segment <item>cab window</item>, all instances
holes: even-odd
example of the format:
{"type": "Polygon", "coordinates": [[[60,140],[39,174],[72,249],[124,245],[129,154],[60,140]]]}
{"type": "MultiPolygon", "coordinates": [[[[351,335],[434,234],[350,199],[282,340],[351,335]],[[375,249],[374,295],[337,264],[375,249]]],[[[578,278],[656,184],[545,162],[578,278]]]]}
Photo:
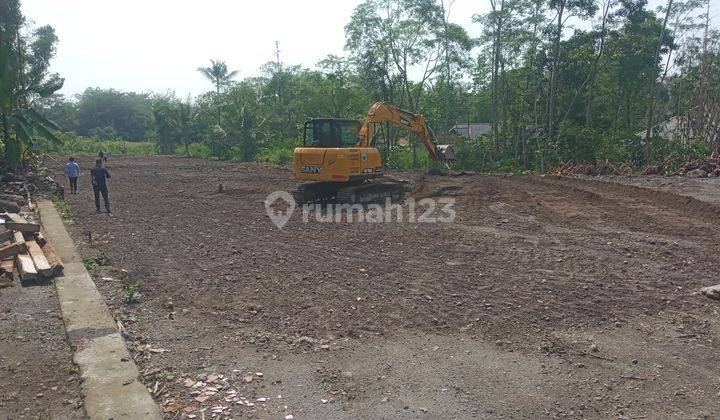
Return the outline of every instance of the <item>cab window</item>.
{"type": "Polygon", "coordinates": [[[330,121],[315,121],[306,123],[304,132],[305,134],[304,144],[313,147],[324,147],[335,148],[352,146],[356,146],[359,141],[359,129],[357,124],[345,122],[341,122],[329,120],[330,121]]]}
{"type": "Polygon", "coordinates": [[[348,123],[338,124],[338,136],[342,145],[346,147],[353,146],[357,146],[359,139],[359,132],[358,128],[356,124],[348,123]]]}

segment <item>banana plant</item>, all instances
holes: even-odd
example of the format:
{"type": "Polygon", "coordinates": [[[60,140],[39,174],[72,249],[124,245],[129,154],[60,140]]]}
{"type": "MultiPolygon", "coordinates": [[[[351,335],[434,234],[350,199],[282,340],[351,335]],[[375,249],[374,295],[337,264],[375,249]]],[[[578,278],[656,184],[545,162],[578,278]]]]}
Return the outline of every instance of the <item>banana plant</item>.
{"type": "Polygon", "coordinates": [[[0,121],[2,131],[0,139],[4,147],[5,159],[7,164],[12,171],[17,170],[21,165],[23,151],[29,149],[37,149],[37,145],[33,140],[39,137],[44,138],[58,145],[61,141],[53,132],[61,128],[32,108],[28,102],[27,98],[31,93],[43,98],[51,95],[62,87],[62,83],[55,82],[23,88],[18,85],[18,70],[12,66],[13,50],[6,45],[0,45],[0,121]]]}

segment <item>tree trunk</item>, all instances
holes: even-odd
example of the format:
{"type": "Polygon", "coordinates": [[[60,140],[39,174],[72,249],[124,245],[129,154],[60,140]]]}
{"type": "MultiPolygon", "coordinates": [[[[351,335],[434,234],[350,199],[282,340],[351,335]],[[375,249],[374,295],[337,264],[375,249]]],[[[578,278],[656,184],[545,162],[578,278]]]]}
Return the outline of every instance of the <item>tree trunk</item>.
{"type": "MultiPolygon", "coordinates": [[[[650,141],[655,109],[655,99],[657,92],[657,81],[653,74],[651,81],[649,92],[649,106],[647,114],[647,123],[645,135],[645,158],[646,162],[649,162],[651,158],[651,154],[652,150],[650,141]]],[[[667,8],[657,43],[654,63],[658,62],[660,55],[662,43],[673,3],[673,0],[668,0],[667,8]]],[[[667,72],[667,67],[665,70],[665,75],[667,72]]]]}
{"type": "Polygon", "coordinates": [[[505,0],[500,0],[499,10],[494,0],[491,3],[493,11],[499,14],[496,21],[493,45],[493,56],[491,88],[491,115],[492,121],[491,128],[491,132],[494,148],[494,160],[497,161],[500,157],[499,132],[499,80],[499,74],[501,50],[501,42],[502,38],[501,33],[503,26],[502,14],[504,10],[505,0]]]}
{"type": "MultiPolygon", "coordinates": [[[[703,47],[700,66],[701,71],[700,78],[700,89],[698,97],[699,101],[698,108],[697,128],[699,132],[705,133],[707,117],[707,100],[709,87],[708,84],[708,67],[707,63],[708,59],[708,54],[707,50],[708,44],[708,33],[710,21],[710,1],[707,0],[706,12],[703,39],[703,47]]],[[[710,136],[710,138],[704,138],[708,146],[710,146],[714,136],[710,136]]]]}
{"type": "Polygon", "coordinates": [[[585,118],[585,126],[590,127],[592,120],[592,109],[594,101],[597,78],[597,69],[604,50],[604,46],[605,42],[607,21],[612,0],[606,0],[605,9],[604,7],[601,29],[601,36],[599,49],[592,66],[589,78],[590,78],[590,83],[587,94],[585,118]]]}
{"type": "Polygon", "coordinates": [[[560,0],[558,7],[558,12],[554,45],[554,54],[551,72],[551,77],[549,90],[548,107],[548,122],[547,129],[548,139],[554,138],[555,100],[556,102],[557,76],[560,60],[560,47],[562,35],[564,9],[566,4],[566,0],[560,0]]]}

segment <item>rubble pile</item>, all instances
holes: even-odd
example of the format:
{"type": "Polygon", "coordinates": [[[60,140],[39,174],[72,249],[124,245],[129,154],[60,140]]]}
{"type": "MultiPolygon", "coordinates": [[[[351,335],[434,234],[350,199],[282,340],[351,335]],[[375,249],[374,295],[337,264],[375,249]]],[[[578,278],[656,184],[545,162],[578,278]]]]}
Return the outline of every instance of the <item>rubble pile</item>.
{"type": "Polygon", "coordinates": [[[583,175],[587,176],[598,175],[614,175],[618,172],[613,164],[608,160],[598,162],[596,165],[571,161],[562,163],[553,168],[550,173],[557,176],[583,175]]]}
{"type": "Polygon", "coordinates": [[[712,176],[716,177],[720,177],[720,148],[718,148],[708,157],[702,157],[693,161],[684,163],[678,170],[670,175],[676,175],[694,178],[703,178],[712,176]]]}
{"type": "MultiPolygon", "coordinates": [[[[651,175],[682,176],[693,178],[720,177],[720,147],[707,157],[703,157],[690,161],[682,162],[682,158],[675,154],[671,154],[660,163],[648,164],[639,169],[639,175],[651,175]]],[[[616,168],[608,159],[597,163],[595,165],[572,161],[562,163],[553,168],[550,173],[557,176],[572,176],[583,175],[588,176],[611,175],[629,175],[636,173],[635,162],[628,160],[616,168]]]]}

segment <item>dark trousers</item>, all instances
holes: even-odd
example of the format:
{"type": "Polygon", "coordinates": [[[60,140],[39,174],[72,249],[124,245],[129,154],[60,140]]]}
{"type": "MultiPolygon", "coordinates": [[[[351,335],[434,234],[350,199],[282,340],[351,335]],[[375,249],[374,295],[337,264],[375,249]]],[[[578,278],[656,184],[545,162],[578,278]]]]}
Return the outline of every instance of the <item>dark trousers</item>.
{"type": "Polygon", "coordinates": [[[101,186],[93,185],[93,189],[95,200],[96,210],[100,212],[100,204],[99,197],[101,193],[103,198],[105,207],[108,212],[110,211],[110,204],[108,194],[108,190],[106,185],[101,186]]]}
{"type": "Polygon", "coordinates": [[[76,194],[77,192],[77,182],[78,178],[76,177],[69,177],[71,194],[76,194]]]}

